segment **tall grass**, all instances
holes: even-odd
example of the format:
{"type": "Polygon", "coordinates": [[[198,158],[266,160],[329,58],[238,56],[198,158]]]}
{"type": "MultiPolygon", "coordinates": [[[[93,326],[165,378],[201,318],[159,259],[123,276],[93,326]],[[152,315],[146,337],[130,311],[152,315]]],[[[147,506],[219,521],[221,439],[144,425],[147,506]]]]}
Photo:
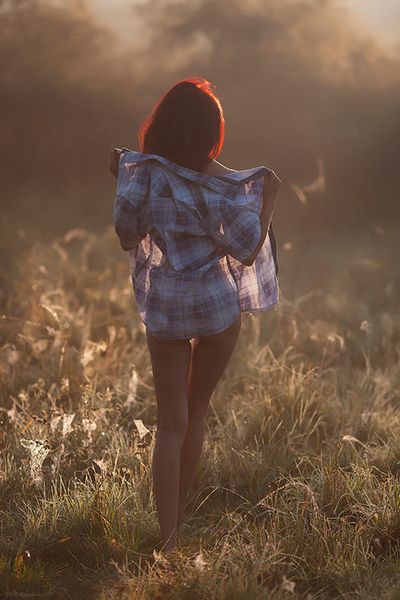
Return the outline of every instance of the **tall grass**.
{"type": "Polygon", "coordinates": [[[314,239],[311,244],[287,243],[281,246],[281,301],[275,309],[253,316],[244,313],[241,337],[228,368],[212,399],[207,420],[207,436],[191,493],[178,549],[165,555],[151,552],[159,533],[151,486],[151,459],[155,434],[156,408],[150,360],[145,341],[145,331],[134,304],[127,265],[110,228],[101,237],[84,230],[74,230],[48,244],[35,243],[4,275],[0,328],[1,413],[0,448],[1,531],[0,536],[0,595],[5,598],[32,597],[122,599],[223,599],[296,598],[397,599],[399,586],[400,484],[399,355],[400,351],[399,276],[394,253],[396,236],[372,233],[357,245],[349,238],[314,239]]]}

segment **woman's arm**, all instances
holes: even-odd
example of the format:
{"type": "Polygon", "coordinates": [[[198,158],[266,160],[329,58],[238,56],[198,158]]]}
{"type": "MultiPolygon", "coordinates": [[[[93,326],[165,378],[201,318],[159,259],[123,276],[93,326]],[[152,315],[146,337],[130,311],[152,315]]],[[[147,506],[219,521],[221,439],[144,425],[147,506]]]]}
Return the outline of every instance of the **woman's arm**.
{"type": "Polygon", "coordinates": [[[247,266],[251,266],[255,260],[265,240],[272,220],[272,216],[282,183],[283,182],[279,178],[273,171],[264,176],[263,203],[262,209],[260,214],[261,236],[259,242],[251,255],[242,263],[247,266]]]}

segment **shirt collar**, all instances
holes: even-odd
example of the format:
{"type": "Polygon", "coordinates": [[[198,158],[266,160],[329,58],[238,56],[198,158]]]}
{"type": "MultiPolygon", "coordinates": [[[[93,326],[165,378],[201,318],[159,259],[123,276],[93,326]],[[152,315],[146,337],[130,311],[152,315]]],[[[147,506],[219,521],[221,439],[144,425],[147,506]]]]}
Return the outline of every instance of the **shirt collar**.
{"type": "Polygon", "coordinates": [[[121,163],[126,164],[139,163],[145,161],[157,161],[162,164],[175,173],[187,179],[205,186],[228,197],[236,194],[238,185],[248,182],[268,173],[271,170],[264,166],[259,166],[243,170],[233,171],[220,176],[214,176],[201,173],[183,166],[170,160],[160,155],[152,153],[144,153],[123,148],[123,155],[121,159],[121,163]]]}

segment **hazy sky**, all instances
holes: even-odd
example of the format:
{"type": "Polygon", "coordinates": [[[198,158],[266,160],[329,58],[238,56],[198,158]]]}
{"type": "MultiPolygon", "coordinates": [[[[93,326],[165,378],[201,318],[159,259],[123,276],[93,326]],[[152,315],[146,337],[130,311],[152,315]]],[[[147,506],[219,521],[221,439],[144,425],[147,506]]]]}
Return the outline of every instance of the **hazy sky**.
{"type": "MultiPolygon", "coordinates": [[[[400,0],[338,0],[352,13],[357,20],[374,33],[378,34],[384,44],[389,48],[400,45],[400,0]]],[[[131,12],[131,7],[135,4],[145,3],[152,0],[91,0],[93,7],[100,18],[117,27],[120,32],[123,36],[128,38],[134,26],[134,22],[130,20],[131,12]]]]}
{"type": "Polygon", "coordinates": [[[399,41],[400,37],[400,0],[342,0],[342,3],[350,9],[357,18],[362,20],[369,28],[383,36],[390,42],[399,41]]]}

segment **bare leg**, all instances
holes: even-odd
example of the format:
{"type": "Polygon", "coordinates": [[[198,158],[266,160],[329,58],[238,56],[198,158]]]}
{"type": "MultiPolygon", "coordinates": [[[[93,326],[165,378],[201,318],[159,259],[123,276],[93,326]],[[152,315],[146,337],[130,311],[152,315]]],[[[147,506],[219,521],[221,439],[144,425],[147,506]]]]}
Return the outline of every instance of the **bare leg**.
{"type": "Polygon", "coordinates": [[[146,332],[146,336],[151,358],[157,404],[158,409],[156,439],[152,461],[154,498],[160,526],[160,539],[159,549],[168,550],[176,545],[177,537],[177,520],[179,496],[179,482],[180,454],[188,422],[187,389],[187,382],[191,353],[191,345],[189,340],[169,341],[159,339],[146,332]]]}
{"type": "Polygon", "coordinates": [[[187,496],[194,474],[196,465],[200,457],[203,445],[206,421],[206,416],[210,400],[214,390],[222,376],[235,347],[239,336],[241,325],[241,314],[238,318],[230,327],[218,334],[194,339],[188,381],[188,425],[181,452],[180,465],[180,479],[178,517],[178,534],[184,513],[187,496]]]}

